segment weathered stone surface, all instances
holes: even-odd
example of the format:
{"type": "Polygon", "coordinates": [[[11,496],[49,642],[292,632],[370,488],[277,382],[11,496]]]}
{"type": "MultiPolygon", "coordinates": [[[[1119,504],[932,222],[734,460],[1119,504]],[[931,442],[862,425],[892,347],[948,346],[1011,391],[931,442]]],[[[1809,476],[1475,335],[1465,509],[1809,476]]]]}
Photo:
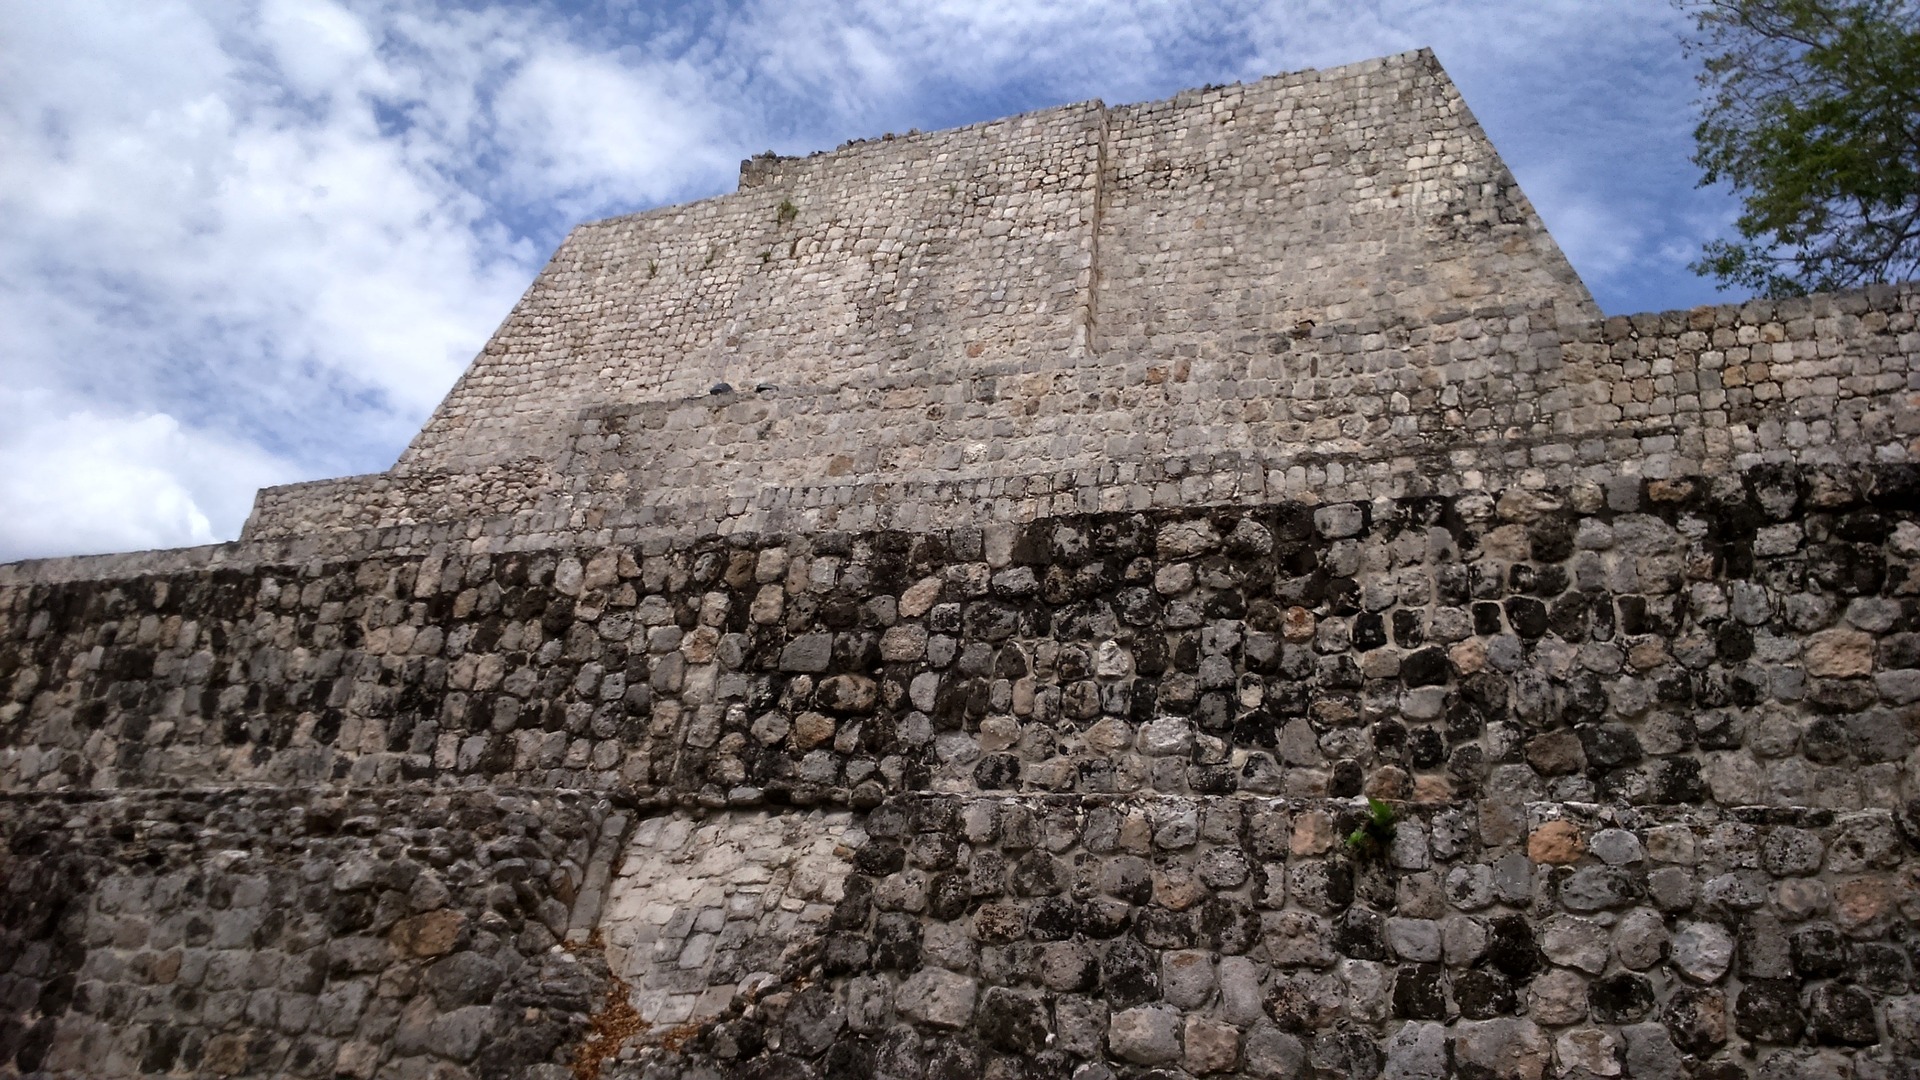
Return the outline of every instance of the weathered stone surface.
{"type": "Polygon", "coordinates": [[[1587,1014],[1587,981],[1571,971],[1555,969],[1540,976],[1531,982],[1528,995],[1529,1011],[1540,1023],[1556,1026],[1575,1023],[1587,1014]]]}
{"type": "Polygon", "coordinates": [[[1756,979],[1745,981],[1734,998],[1735,1029],[1743,1037],[1759,1042],[1780,1044],[1797,1042],[1805,1029],[1805,1017],[1801,1009],[1796,986],[1789,981],[1756,979]]]}
{"type": "Polygon", "coordinates": [[[1385,1043],[1384,1080],[1443,1080],[1448,1074],[1449,1059],[1446,1027],[1440,1023],[1409,1022],[1401,1026],[1385,1043]]]}
{"type": "Polygon", "coordinates": [[[1683,988],[1672,995],[1662,1009],[1661,1018],[1675,1044],[1685,1052],[1703,1058],[1712,1054],[1726,1042],[1728,1033],[1726,997],[1720,990],[1683,988]]]}
{"type": "Polygon", "coordinates": [[[443,909],[402,920],[394,925],[392,939],[397,949],[409,955],[419,957],[437,957],[452,951],[467,923],[465,913],[443,909]]]}
{"type": "Polygon", "coordinates": [[[1299,1075],[1306,1064],[1307,1056],[1306,1048],[1297,1036],[1281,1031],[1269,1024],[1259,1024],[1247,1033],[1244,1044],[1244,1066],[1247,1073],[1262,1080],[1285,1080],[1299,1075]]]}
{"type": "Polygon", "coordinates": [[[1544,922],[1539,940],[1541,952],[1554,963],[1597,974],[1605,969],[1610,953],[1610,937],[1607,930],[1592,920],[1573,916],[1556,916],[1544,922]]]}
{"type": "Polygon", "coordinates": [[[1879,1041],[1872,996],[1861,987],[1829,984],[1813,991],[1808,1017],[1810,1032],[1818,1042],[1843,1045],[1870,1045],[1879,1041]]]}
{"type": "Polygon", "coordinates": [[[1109,1047],[1115,1056],[1125,1061],[1147,1065],[1172,1063],[1181,1057],[1181,1018],[1178,1010],[1165,1006],[1143,1006],[1116,1012],[1111,1018],[1108,1035],[1109,1047]]]}
{"type": "Polygon", "coordinates": [[[1671,958],[1675,970],[1695,983],[1709,984],[1719,981],[1730,968],[1733,955],[1733,938],[1718,924],[1704,922],[1683,922],[1673,936],[1671,947],[1671,958]]]}
{"type": "Polygon", "coordinates": [[[1613,954],[1623,966],[1636,971],[1643,971],[1654,966],[1666,957],[1671,943],[1664,918],[1652,911],[1642,908],[1628,913],[1619,920],[1611,934],[1613,954]]]}
{"type": "Polygon", "coordinates": [[[1867,675],[1872,672],[1874,641],[1868,634],[1849,629],[1834,629],[1811,635],[1806,645],[1803,662],[1809,674],[1820,677],[1847,678],[1867,675]]]}
{"type": "Polygon", "coordinates": [[[1618,1039],[1608,1031],[1592,1027],[1572,1028],[1560,1034],[1555,1043],[1555,1053],[1561,1073],[1571,1077],[1614,1077],[1622,1074],[1621,1049],[1618,1039]]]}
{"type": "Polygon", "coordinates": [[[1455,1028],[1453,1055],[1456,1068],[1496,1080],[1541,1080],[1550,1064],[1552,1047],[1548,1038],[1532,1021],[1519,1018],[1505,1018],[1495,1020],[1462,1022],[1455,1028]]]}
{"type": "Polygon", "coordinates": [[[1019,992],[1005,987],[990,987],[980,996],[977,1027],[983,1040],[991,1047],[1009,1053],[1032,1055],[1044,1048],[1050,1040],[1048,1013],[1044,1000],[1037,995],[1019,992]]]}
{"type": "Polygon", "coordinates": [[[1528,839],[1528,856],[1537,863],[1566,864],[1577,862],[1586,850],[1585,840],[1578,826],[1569,821],[1550,821],[1534,830],[1528,839]]]}
{"type": "Polygon", "coordinates": [[[1186,1019],[1183,1036],[1183,1065],[1188,1072],[1198,1075],[1233,1072],[1240,1062],[1240,1032],[1235,1026],[1199,1016],[1190,1016],[1186,1019]]]}
{"type": "Polygon", "coordinates": [[[1620,1028],[1626,1051],[1627,1074],[1637,1080],[1683,1080],[1688,1075],[1679,1052],[1666,1029],[1657,1023],[1641,1023],[1620,1028]]]}
{"type": "Polygon", "coordinates": [[[955,973],[937,969],[924,969],[902,983],[895,993],[895,1007],[905,1016],[938,1028],[955,1029],[965,1027],[970,1023],[978,991],[976,980],[955,973]]]}

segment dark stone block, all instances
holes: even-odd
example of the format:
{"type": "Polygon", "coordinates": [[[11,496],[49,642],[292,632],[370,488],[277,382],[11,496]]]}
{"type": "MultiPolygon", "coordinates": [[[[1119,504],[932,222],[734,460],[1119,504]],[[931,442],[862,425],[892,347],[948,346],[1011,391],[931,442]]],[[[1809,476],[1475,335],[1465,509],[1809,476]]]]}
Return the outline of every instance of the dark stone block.
{"type": "Polygon", "coordinates": [[[1326,1002],[1314,992],[1313,977],[1277,973],[1269,980],[1263,999],[1264,1008],[1283,1031],[1305,1035],[1319,1031],[1333,1019],[1327,1006],[1326,1002]]]}
{"type": "Polygon", "coordinates": [[[1328,794],[1337,798],[1350,798],[1360,794],[1365,781],[1365,771],[1359,763],[1350,759],[1346,759],[1335,763],[1329,783],[1328,794]]]}
{"type": "Polygon", "coordinates": [[[1392,635],[1394,643],[1403,648],[1416,648],[1425,642],[1425,612],[1420,609],[1401,608],[1394,611],[1392,618],[1392,635]]]}
{"type": "Polygon", "coordinates": [[[1416,687],[1445,684],[1449,677],[1449,664],[1445,651],[1438,647],[1430,647],[1416,651],[1402,659],[1400,674],[1402,680],[1408,687],[1416,687]]]}
{"type": "Polygon", "coordinates": [[[1036,997],[1007,988],[998,986],[988,988],[982,995],[976,1010],[975,1026],[982,1039],[991,1047],[1009,1053],[1027,1055],[1036,1054],[1046,1046],[1050,1033],[1044,1004],[1036,997]]]}
{"type": "Polygon", "coordinates": [[[1542,563],[1558,563],[1571,557],[1574,550],[1575,527],[1572,518],[1561,516],[1548,516],[1533,522],[1528,528],[1532,559],[1542,563]]]}
{"type": "Polygon", "coordinates": [[[844,1011],[831,988],[823,985],[814,985],[802,989],[792,998],[783,1022],[786,1037],[783,1041],[783,1049],[790,1049],[809,1057],[820,1054],[832,1045],[845,1027],[846,1019],[844,1011]]]}
{"type": "Polygon", "coordinates": [[[1643,755],[1641,744],[1631,728],[1620,724],[1579,725],[1574,729],[1581,742],[1583,752],[1591,768],[1595,770],[1609,770],[1638,763],[1643,755]]]}
{"type": "Polygon", "coordinates": [[[1766,979],[1749,979],[1740,988],[1736,996],[1734,1010],[1735,1030],[1745,1038],[1758,1042],[1790,1045],[1798,1042],[1805,1029],[1805,1018],[1800,1009],[1797,983],[1790,980],[1766,979]]]}
{"type": "Polygon", "coordinates": [[[502,982],[501,966],[487,957],[470,951],[456,953],[439,960],[426,970],[425,983],[440,1010],[446,1012],[465,1006],[489,1003],[502,982]]]}
{"type": "MultiPolygon", "coordinates": [[[[847,879],[842,896],[829,920],[829,928],[835,930],[850,930],[864,927],[872,907],[872,878],[864,875],[867,871],[860,871],[847,879]]],[[[856,857],[856,870],[859,862],[856,857]]]]}
{"type": "Polygon", "coordinates": [[[1675,991],[1662,1009],[1661,1019],[1674,1043],[1684,1052],[1702,1058],[1710,1056],[1725,1043],[1727,1035],[1726,997],[1720,990],[1682,987],[1675,991]]]}
{"type": "Polygon", "coordinates": [[[1524,915],[1498,915],[1489,923],[1489,943],[1484,957],[1485,962],[1517,985],[1525,985],[1544,964],[1544,959],[1536,943],[1531,924],[1524,915]]]}
{"type": "Polygon", "coordinates": [[[1562,640],[1573,643],[1584,642],[1588,638],[1592,621],[1589,601],[1584,593],[1572,592],[1559,596],[1550,604],[1548,612],[1548,629],[1562,640]]]}
{"type": "Polygon", "coordinates": [[[1183,949],[1193,947],[1196,939],[1194,913],[1174,911],[1157,907],[1140,910],[1134,917],[1134,933],[1144,944],[1159,949],[1183,949]]]}
{"type": "Polygon", "coordinates": [[[1590,1014],[1596,1021],[1615,1024],[1634,1023],[1646,1017],[1656,1003],[1656,996],[1651,983],[1645,976],[1629,973],[1620,973],[1599,979],[1590,985],[1588,998],[1590,1014]]]}
{"type": "Polygon", "coordinates": [[[1444,1020],[1447,1016],[1446,981],[1444,971],[1440,966],[1431,964],[1402,965],[1398,970],[1393,993],[1394,1015],[1404,1019],[1427,1020],[1444,1020]]]}
{"type": "Polygon", "coordinates": [[[1188,784],[1197,795],[1227,795],[1237,790],[1239,781],[1235,770],[1226,764],[1215,766],[1195,766],[1189,769],[1188,784]]]}
{"type": "Polygon", "coordinates": [[[975,783],[983,790],[1001,790],[1018,789],[1022,769],[1020,758],[1011,754],[991,754],[985,756],[976,767],[974,773],[975,783]]]}
{"type": "Polygon", "coordinates": [[[1408,734],[1408,762],[1416,769],[1431,769],[1441,764],[1445,759],[1446,747],[1439,731],[1432,728],[1415,728],[1408,734]]]}
{"type": "Polygon", "coordinates": [[[1506,599],[1505,608],[1508,621],[1516,634],[1527,640],[1535,640],[1543,636],[1549,629],[1548,609],[1540,600],[1524,596],[1514,596],[1506,599]]]}
{"type": "Polygon", "coordinates": [[[1473,617],[1475,634],[1482,636],[1492,636],[1502,633],[1505,628],[1502,617],[1502,609],[1500,604],[1489,601],[1480,601],[1473,604],[1471,611],[1473,617]]]}
{"type": "Polygon", "coordinates": [[[1810,1034],[1816,1042],[1832,1045],[1866,1046],[1879,1042],[1874,1011],[1874,997],[1862,987],[1840,984],[1828,984],[1814,988],[1809,1015],[1810,1034]]]}
{"type": "Polygon", "coordinates": [[[1357,1031],[1322,1030],[1315,1031],[1308,1057],[1312,1077],[1345,1077],[1354,1080],[1371,1080],[1380,1075],[1383,1062],[1380,1046],[1370,1034],[1357,1031]]]}
{"type": "Polygon", "coordinates": [[[1848,759],[1851,747],[1847,727],[1841,720],[1833,717],[1819,717],[1807,726],[1802,735],[1800,745],[1801,752],[1809,759],[1820,764],[1838,764],[1848,759]]]}
{"type": "Polygon", "coordinates": [[[873,877],[883,877],[903,869],[906,861],[904,848],[894,843],[871,843],[861,847],[855,857],[855,869],[861,874],[873,877]]]}
{"type": "Polygon", "coordinates": [[[1646,803],[1667,805],[1690,804],[1706,801],[1708,793],[1699,760],[1691,757],[1672,757],[1657,761],[1650,767],[1646,803]]]}
{"type": "Polygon", "coordinates": [[[1249,951],[1258,939],[1260,928],[1258,917],[1244,901],[1236,897],[1215,895],[1198,906],[1196,922],[1202,944],[1212,951],[1226,955],[1240,955],[1249,951]]]}
{"type": "Polygon", "coordinates": [[[823,973],[829,976],[859,974],[866,970],[871,960],[871,951],[864,935],[842,932],[827,935],[821,955],[823,973]]]}
{"type": "Polygon", "coordinates": [[[1898,994],[1906,992],[1910,988],[1909,963],[1905,952],[1897,945],[1867,942],[1853,944],[1851,969],[1853,982],[1882,994],[1898,994]]]}
{"type": "Polygon", "coordinates": [[[1095,897],[1082,902],[1077,909],[1078,926],[1081,932],[1092,938],[1099,939],[1111,938],[1126,931],[1131,926],[1132,908],[1123,901],[1104,897],[1095,897]]]}
{"type": "Polygon", "coordinates": [[[919,923],[913,915],[900,912],[883,912],[875,918],[872,932],[873,964],[877,968],[912,972],[920,966],[921,939],[919,923]]]}
{"type": "Polygon", "coordinates": [[[1028,912],[1028,934],[1034,939],[1040,941],[1059,941],[1072,937],[1080,923],[1079,912],[1073,902],[1062,896],[1048,896],[1034,903],[1028,912]]]}
{"type": "Polygon", "coordinates": [[[1057,894],[1064,888],[1065,874],[1058,860],[1042,852],[1034,851],[1025,855],[1014,864],[1010,876],[1010,883],[1016,895],[1030,897],[1057,894]]]}
{"type": "Polygon", "coordinates": [[[1107,949],[1102,962],[1102,982],[1106,1000],[1116,1011],[1159,999],[1160,991],[1158,955],[1130,938],[1121,938],[1107,949]]]}
{"type": "Polygon", "coordinates": [[[1814,679],[1809,681],[1805,701],[1817,711],[1829,715],[1844,716],[1858,713],[1876,705],[1879,700],[1878,692],[1871,679],[1814,679]]]}
{"type": "Polygon", "coordinates": [[[1839,975],[1848,968],[1848,952],[1846,939],[1834,927],[1826,925],[1811,925],[1795,931],[1789,939],[1794,969],[1799,976],[1806,979],[1825,978],[1839,975]]]}
{"type": "Polygon", "coordinates": [[[1517,1009],[1517,999],[1511,984],[1498,972],[1486,970],[1471,970],[1455,975],[1452,981],[1455,1000],[1463,1017],[1470,1019],[1489,1019],[1499,1016],[1513,1014],[1517,1009]]]}
{"type": "Polygon", "coordinates": [[[821,1075],[850,1080],[872,1080],[876,1075],[876,1048],[868,1040],[843,1032],[821,1059],[821,1075]]]}
{"type": "Polygon", "coordinates": [[[1347,910],[1336,925],[1334,947],[1348,957],[1361,960],[1380,961],[1388,959],[1385,937],[1385,917],[1366,908],[1354,907],[1347,910]]]}
{"type": "Polygon", "coordinates": [[[1623,595],[1615,598],[1615,607],[1618,613],[1617,625],[1623,634],[1638,635],[1653,632],[1653,625],[1649,618],[1647,599],[1641,596],[1623,595]]]}
{"type": "Polygon", "coordinates": [[[23,1073],[34,1073],[40,1069],[52,1045],[56,1032],[57,1021],[54,1017],[39,1017],[20,1037],[12,1059],[23,1073]]]}

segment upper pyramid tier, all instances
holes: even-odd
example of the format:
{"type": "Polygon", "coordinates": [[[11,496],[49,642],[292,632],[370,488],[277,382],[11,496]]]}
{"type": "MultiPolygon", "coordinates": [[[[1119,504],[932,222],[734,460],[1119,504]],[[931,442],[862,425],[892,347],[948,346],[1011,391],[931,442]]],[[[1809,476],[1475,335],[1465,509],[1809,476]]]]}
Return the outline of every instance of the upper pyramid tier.
{"type": "Polygon", "coordinates": [[[263,490],[243,538],[338,550],[476,541],[525,547],[642,535],[947,527],[1063,513],[1298,499],[1335,501],[1727,471],[1765,462],[1907,461],[1917,413],[1903,396],[1902,289],[1605,320],[1431,54],[1426,51],[1115,108],[1089,102],[939,133],[865,141],[806,158],[751,158],[734,194],[577,227],[390,472],[263,490]]]}
{"type": "Polygon", "coordinates": [[[530,455],[549,456],[581,407],[705,395],[717,383],[816,388],[924,375],[947,382],[986,372],[1063,370],[1106,352],[1143,360],[1236,352],[1249,337],[1371,317],[1384,325],[1426,325],[1451,308],[1591,306],[1591,299],[1431,53],[1423,51],[1321,72],[1300,73],[1133,106],[1072,105],[938,133],[858,142],[826,155],[745,162],[738,193],[577,227],[401,459],[402,466],[460,470],[530,455]]]}

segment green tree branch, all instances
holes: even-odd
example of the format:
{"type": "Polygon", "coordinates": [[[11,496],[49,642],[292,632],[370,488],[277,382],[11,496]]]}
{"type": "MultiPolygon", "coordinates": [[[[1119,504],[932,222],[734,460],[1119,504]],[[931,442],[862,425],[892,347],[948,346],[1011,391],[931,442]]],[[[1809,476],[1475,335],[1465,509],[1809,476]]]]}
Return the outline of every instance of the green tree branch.
{"type": "Polygon", "coordinates": [[[1694,269],[1768,295],[1790,295],[1907,278],[1920,272],[1920,0],[1675,0],[1695,21],[1688,52],[1702,59],[1703,117],[1696,130],[1695,162],[1703,171],[1703,184],[1726,182],[1743,202],[1734,238],[1711,242],[1694,269]]]}

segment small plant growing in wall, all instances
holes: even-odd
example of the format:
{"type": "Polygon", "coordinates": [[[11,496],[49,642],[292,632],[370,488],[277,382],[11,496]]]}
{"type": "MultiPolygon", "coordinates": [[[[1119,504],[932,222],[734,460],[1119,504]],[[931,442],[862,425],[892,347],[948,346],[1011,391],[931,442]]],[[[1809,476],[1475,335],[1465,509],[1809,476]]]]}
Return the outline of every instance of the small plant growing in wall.
{"type": "Polygon", "coordinates": [[[795,220],[798,212],[797,208],[790,199],[784,199],[777,209],[776,219],[778,224],[785,225],[795,220]]]}
{"type": "Polygon", "coordinates": [[[1367,814],[1365,820],[1348,835],[1345,844],[1357,857],[1376,858],[1384,856],[1393,838],[1398,817],[1394,807],[1383,801],[1368,796],[1367,801],[1367,814]]]}
{"type": "Polygon", "coordinates": [[[651,279],[657,276],[659,264],[657,260],[649,259],[647,266],[647,277],[651,279]]]}

